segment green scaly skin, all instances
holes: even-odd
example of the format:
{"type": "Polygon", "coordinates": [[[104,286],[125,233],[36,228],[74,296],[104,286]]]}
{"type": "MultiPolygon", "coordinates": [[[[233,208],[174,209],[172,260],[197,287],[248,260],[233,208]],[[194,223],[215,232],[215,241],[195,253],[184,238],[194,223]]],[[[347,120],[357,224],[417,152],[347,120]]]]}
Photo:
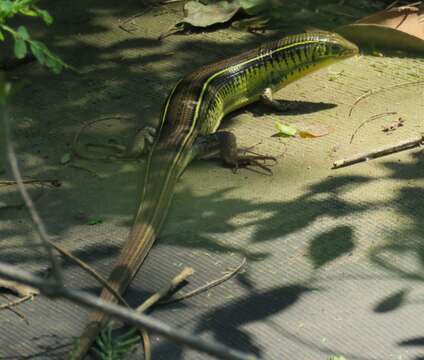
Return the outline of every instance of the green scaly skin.
{"type": "MultiPolygon", "coordinates": [[[[172,90],[164,106],[156,138],[149,155],[139,207],[128,239],[124,246],[108,281],[115,290],[122,294],[128,286],[148,253],[162,226],[172,199],[175,183],[191,160],[203,152],[201,143],[206,140],[217,141],[218,137],[214,135],[225,115],[248,104],[258,101],[267,89],[277,91],[286,85],[316,70],[357,54],[359,49],[353,44],[336,34],[320,32],[289,36],[281,40],[269,43],[242,54],[201,68],[183,78],[172,90]]],[[[80,338],[78,354],[74,354],[76,360],[83,358],[108,318],[99,312],[94,312],[90,317],[88,326],[80,338]]],[[[226,162],[234,166],[250,162],[240,157],[233,151],[232,156],[224,157],[226,162]]],[[[100,297],[107,301],[115,301],[113,295],[104,288],[100,297]]]]}

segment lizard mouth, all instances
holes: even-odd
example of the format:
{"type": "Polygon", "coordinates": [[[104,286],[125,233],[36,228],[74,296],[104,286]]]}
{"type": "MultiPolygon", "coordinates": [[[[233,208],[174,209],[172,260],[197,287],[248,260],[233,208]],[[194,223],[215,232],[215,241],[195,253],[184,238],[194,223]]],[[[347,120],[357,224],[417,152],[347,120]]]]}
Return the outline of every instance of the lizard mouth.
{"type": "Polygon", "coordinates": [[[343,57],[350,57],[359,54],[359,49],[356,45],[352,44],[352,46],[348,48],[345,49],[342,54],[343,57]]]}

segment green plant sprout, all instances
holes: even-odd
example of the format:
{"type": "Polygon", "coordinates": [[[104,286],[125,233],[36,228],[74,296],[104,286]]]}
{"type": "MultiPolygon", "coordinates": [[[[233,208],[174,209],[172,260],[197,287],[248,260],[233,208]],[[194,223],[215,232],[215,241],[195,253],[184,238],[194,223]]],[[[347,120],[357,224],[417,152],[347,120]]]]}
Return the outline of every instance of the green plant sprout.
{"type": "Polygon", "coordinates": [[[137,329],[135,328],[120,336],[112,336],[113,323],[109,323],[106,328],[102,330],[99,336],[97,337],[96,342],[97,349],[93,349],[101,360],[117,360],[123,358],[127,353],[133,349],[136,344],[140,341],[140,337],[137,329]]]}
{"type": "Polygon", "coordinates": [[[18,15],[41,18],[47,26],[53,22],[52,16],[45,10],[40,9],[35,5],[39,0],[0,0],[0,42],[5,40],[5,34],[9,34],[14,40],[14,54],[16,58],[21,59],[27,56],[30,51],[39,63],[46,66],[56,74],[61,72],[63,68],[73,68],[61,60],[58,56],[53,53],[41,42],[32,39],[26,27],[22,25],[15,29],[6,24],[7,21],[18,15]]]}

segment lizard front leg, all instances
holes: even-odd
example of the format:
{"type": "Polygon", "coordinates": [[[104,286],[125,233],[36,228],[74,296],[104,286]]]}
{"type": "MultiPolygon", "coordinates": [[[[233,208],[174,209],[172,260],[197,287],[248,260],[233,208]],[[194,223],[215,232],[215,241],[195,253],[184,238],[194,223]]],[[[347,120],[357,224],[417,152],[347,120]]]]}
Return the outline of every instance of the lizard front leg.
{"type": "Polygon", "coordinates": [[[236,171],[239,167],[256,166],[272,174],[270,167],[264,163],[268,160],[276,162],[276,158],[271,156],[255,154],[244,155],[249,151],[238,149],[236,137],[232,132],[226,131],[218,131],[218,132],[200,137],[196,141],[192,149],[192,158],[209,158],[218,156],[223,160],[224,164],[230,166],[236,171]]]}
{"type": "Polygon", "coordinates": [[[260,101],[265,105],[276,111],[280,112],[284,112],[294,110],[298,108],[299,107],[299,103],[290,101],[278,100],[273,99],[273,93],[271,88],[266,88],[262,94],[260,98],[260,101]]]}

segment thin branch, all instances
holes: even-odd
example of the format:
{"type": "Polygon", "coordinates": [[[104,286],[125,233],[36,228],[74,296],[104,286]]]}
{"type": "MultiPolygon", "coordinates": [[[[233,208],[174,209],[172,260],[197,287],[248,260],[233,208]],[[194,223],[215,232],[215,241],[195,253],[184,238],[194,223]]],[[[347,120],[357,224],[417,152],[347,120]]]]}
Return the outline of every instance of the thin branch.
{"type": "Polygon", "coordinates": [[[171,292],[178,286],[190,276],[194,273],[193,269],[189,267],[183,269],[181,273],[172,279],[170,283],[165,287],[151,296],[143,303],[138,307],[136,308],[136,312],[143,313],[149,308],[159,301],[160,299],[164,297],[171,292]]]}
{"type": "MultiPolygon", "coordinates": [[[[61,186],[61,182],[57,179],[26,179],[28,180],[23,180],[23,184],[39,184],[43,185],[47,183],[48,184],[54,187],[58,187],[61,186]]],[[[0,180],[0,186],[12,186],[17,184],[18,183],[14,180],[0,180]]]]}
{"type": "Polygon", "coordinates": [[[48,242],[49,237],[43,222],[40,217],[31,198],[28,193],[23,182],[23,179],[19,169],[17,158],[15,153],[8,115],[4,105],[0,105],[0,118],[2,118],[4,124],[6,144],[6,151],[13,175],[17,183],[18,188],[24,201],[26,206],[40,236],[40,241],[44,247],[51,264],[54,276],[58,284],[63,284],[63,278],[58,260],[54,255],[51,247],[48,242]]]}
{"type": "Polygon", "coordinates": [[[149,316],[147,316],[114,304],[106,302],[99,298],[82,291],[74,289],[69,289],[58,285],[54,282],[40,278],[15,266],[0,262],[0,276],[15,281],[32,286],[38,289],[47,296],[67,299],[77,304],[87,307],[103,311],[109,315],[119,320],[135,326],[163,336],[178,343],[185,345],[204,353],[215,356],[220,359],[237,360],[256,360],[255,356],[249,355],[212,341],[205,341],[198,337],[187,333],[179,329],[175,329],[168,325],[149,316]]]}
{"type": "Polygon", "coordinates": [[[371,96],[388,90],[393,90],[391,89],[406,87],[415,85],[422,84],[424,83],[424,80],[417,80],[419,81],[407,82],[401,83],[393,85],[387,87],[383,87],[369,90],[357,98],[351,106],[351,107],[349,111],[348,117],[351,117],[354,109],[357,105],[365,99],[371,96]]]}
{"type": "Polygon", "coordinates": [[[424,144],[424,135],[420,135],[422,136],[412,138],[393,145],[383,147],[367,152],[354,155],[348,158],[343,159],[335,161],[333,165],[332,169],[337,169],[343,167],[349,166],[354,164],[367,161],[373,159],[391,154],[421,146],[424,144]]]}
{"type": "MultiPolygon", "coordinates": [[[[84,131],[88,128],[97,123],[105,121],[117,119],[120,120],[126,120],[130,118],[125,116],[119,115],[114,115],[112,116],[107,116],[92,120],[87,122],[80,127],[78,131],[75,135],[71,147],[72,153],[82,159],[95,160],[101,161],[110,160],[110,156],[96,157],[91,157],[81,153],[78,147],[78,143],[81,136],[84,131]]],[[[90,170],[84,168],[84,170],[90,170]]],[[[101,146],[100,144],[96,146],[101,146]]],[[[105,147],[110,147],[109,145],[105,147]]],[[[115,156],[118,157],[120,156],[115,156]]]]}
{"type": "Polygon", "coordinates": [[[4,108],[2,107],[3,120],[5,127],[7,146],[7,151],[9,159],[15,179],[15,181],[2,181],[1,184],[8,185],[16,184],[20,191],[25,204],[29,211],[34,223],[36,224],[43,244],[37,244],[44,247],[47,251],[51,261],[54,274],[57,281],[62,284],[62,277],[58,262],[51,249],[52,247],[61,254],[77,264],[111,292],[118,301],[129,307],[128,303],[114,290],[102,276],[98,274],[95,270],[65,249],[50,240],[43,222],[38,213],[33,202],[26,189],[24,184],[37,183],[43,183],[47,182],[54,186],[58,186],[59,181],[55,179],[41,180],[23,180],[17,162],[16,155],[14,151],[10,128],[9,120],[4,108]]]}
{"type": "Polygon", "coordinates": [[[144,356],[144,360],[151,360],[152,358],[152,350],[150,338],[148,331],[140,329],[139,330],[141,333],[141,335],[143,343],[144,356]]]}
{"type": "Polygon", "coordinates": [[[169,299],[170,300],[161,301],[160,304],[166,304],[178,302],[192,297],[209,290],[214,287],[219,285],[228,280],[234,276],[242,269],[246,262],[246,258],[243,258],[242,262],[233,270],[229,272],[220,278],[209,282],[202,286],[194,290],[173,298],[169,299]]]}
{"type": "Polygon", "coordinates": [[[354,138],[359,130],[365,125],[371,122],[381,118],[385,116],[394,115],[398,114],[396,113],[398,112],[383,112],[385,113],[376,114],[365,120],[358,126],[352,134],[350,139],[349,144],[352,144],[354,138]]]}
{"type": "Polygon", "coordinates": [[[17,300],[11,301],[9,299],[6,295],[2,294],[0,295],[4,297],[7,299],[8,303],[0,305],[0,310],[5,309],[9,309],[29,300],[32,300],[34,297],[34,295],[29,295],[22,297],[18,298],[17,300]]]}
{"type": "Polygon", "coordinates": [[[19,304],[24,302],[28,300],[32,300],[34,296],[35,295],[28,295],[20,298],[16,300],[12,301],[4,294],[0,294],[3,297],[8,301],[8,303],[0,305],[0,309],[8,309],[19,317],[28,325],[29,325],[29,321],[28,320],[23,313],[22,313],[16,308],[19,304]]]}
{"type": "Polygon", "coordinates": [[[75,263],[81,268],[95,279],[109,291],[115,297],[118,302],[120,302],[127,307],[131,308],[125,300],[114,288],[109,285],[108,281],[99,274],[99,273],[86,263],[61,246],[60,246],[49,240],[46,241],[57,251],[65,257],[69,259],[75,263]]]}
{"type": "MultiPolygon", "coordinates": [[[[161,299],[169,294],[190,276],[195,272],[192,268],[187,267],[182,270],[182,272],[172,279],[168,285],[151,296],[138,307],[135,309],[139,313],[143,313],[151,307],[161,299]]],[[[149,360],[152,358],[151,353],[151,344],[149,335],[146,330],[141,330],[141,336],[143,341],[144,353],[145,360],[149,360]]]]}

